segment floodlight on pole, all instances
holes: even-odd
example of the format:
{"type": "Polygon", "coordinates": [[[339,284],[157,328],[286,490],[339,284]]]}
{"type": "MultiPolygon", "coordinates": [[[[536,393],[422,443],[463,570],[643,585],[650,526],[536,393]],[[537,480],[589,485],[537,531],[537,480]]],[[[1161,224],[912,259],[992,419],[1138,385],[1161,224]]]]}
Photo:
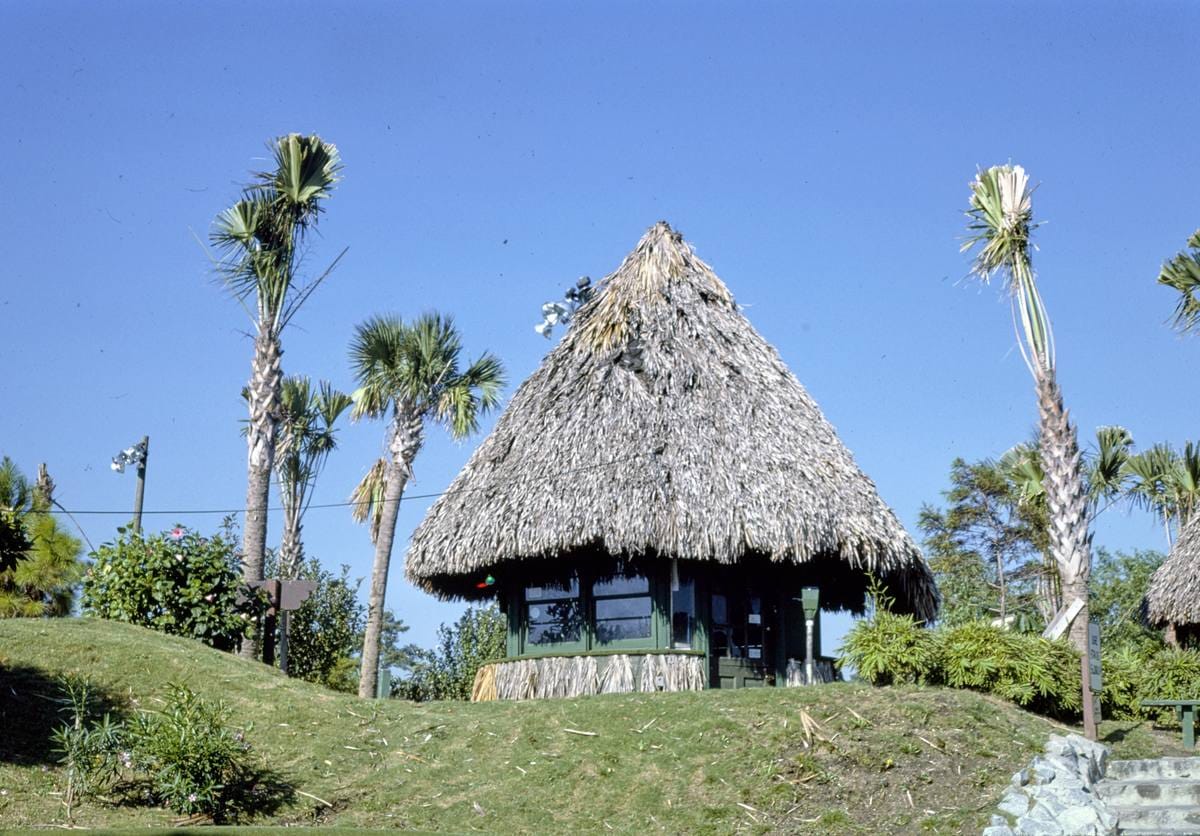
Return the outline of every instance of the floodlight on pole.
{"type": "Polygon", "coordinates": [[[123,473],[127,465],[137,465],[137,483],[135,491],[133,526],[134,531],[140,533],[146,469],[148,454],[149,436],[144,436],[141,441],[136,444],[126,448],[113,457],[110,467],[115,473],[123,473]]]}

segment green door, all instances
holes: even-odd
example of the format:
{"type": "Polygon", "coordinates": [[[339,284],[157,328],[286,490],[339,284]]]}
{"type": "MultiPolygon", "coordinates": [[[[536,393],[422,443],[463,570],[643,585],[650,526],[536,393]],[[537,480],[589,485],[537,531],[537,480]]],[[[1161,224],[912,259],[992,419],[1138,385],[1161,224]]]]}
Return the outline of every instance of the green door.
{"type": "Polygon", "coordinates": [[[728,589],[713,592],[710,598],[710,646],[711,660],[710,687],[723,688],[761,687],[775,684],[775,658],[772,629],[775,619],[774,606],[756,589],[728,589]]]}

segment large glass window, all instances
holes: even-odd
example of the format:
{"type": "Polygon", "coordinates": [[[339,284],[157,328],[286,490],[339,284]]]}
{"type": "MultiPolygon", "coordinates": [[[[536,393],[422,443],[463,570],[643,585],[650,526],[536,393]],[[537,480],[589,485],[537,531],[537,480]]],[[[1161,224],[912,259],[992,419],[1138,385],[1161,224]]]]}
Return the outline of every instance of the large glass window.
{"type": "Polygon", "coordinates": [[[690,574],[683,572],[673,562],[671,582],[671,620],[672,628],[671,647],[675,649],[688,649],[693,647],[696,615],[694,582],[690,574]]]}
{"type": "Polygon", "coordinates": [[[652,606],[649,579],[636,573],[620,571],[609,579],[595,582],[592,589],[595,613],[595,632],[597,643],[602,645],[622,641],[648,639],[652,636],[652,606]]]}
{"type": "Polygon", "coordinates": [[[526,607],[527,645],[534,646],[580,642],[583,638],[583,616],[578,578],[572,578],[569,582],[526,587],[526,607]]]}

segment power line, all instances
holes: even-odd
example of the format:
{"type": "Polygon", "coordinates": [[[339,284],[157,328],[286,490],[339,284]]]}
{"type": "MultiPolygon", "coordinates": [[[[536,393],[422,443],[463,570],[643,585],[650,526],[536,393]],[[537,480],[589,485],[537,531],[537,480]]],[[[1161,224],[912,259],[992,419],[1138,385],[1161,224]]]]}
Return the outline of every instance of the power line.
{"type": "MultiPolygon", "coordinates": [[[[182,515],[243,514],[247,510],[243,507],[237,508],[154,510],[142,510],[143,516],[156,515],[182,515]]],[[[368,506],[373,504],[385,505],[389,502],[383,499],[376,500],[348,501],[328,503],[313,503],[306,507],[311,509],[346,508],[358,506],[368,506]]],[[[129,509],[117,510],[69,510],[56,501],[55,503],[66,515],[91,516],[128,516],[132,513],[129,509]]],[[[437,498],[448,495],[488,489],[486,488],[461,488],[432,493],[404,495],[395,501],[400,502],[437,498]]],[[[568,475],[626,463],[643,457],[640,453],[626,458],[560,471],[560,475],[568,475]]],[[[267,511],[284,511],[283,506],[268,506],[267,511]]],[[[51,510],[31,510],[26,513],[55,513],[51,510]]]]}

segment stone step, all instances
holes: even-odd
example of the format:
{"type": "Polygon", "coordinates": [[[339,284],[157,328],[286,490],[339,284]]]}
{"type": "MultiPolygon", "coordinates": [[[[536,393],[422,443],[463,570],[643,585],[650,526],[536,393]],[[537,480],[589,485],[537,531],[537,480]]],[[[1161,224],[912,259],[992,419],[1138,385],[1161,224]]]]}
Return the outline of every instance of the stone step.
{"type": "Polygon", "coordinates": [[[1193,804],[1184,805],[1164,805],[1149,807],[1130,807],[1118,806],[1113,808],[1118,818],[1118,831],[1123,834],[1200,834],[1200,808],[1193,804]]]}
{"type": "Polygon", "coordinates": [[[1200,779],[1155,779],[1153,780],[1129,780],[1119,781],[1105,780],[1098,783],[1094,790],[1096,794],[1110,804],[1123,807],[1166,805],[1192,805],[1200,809],[1200,779]]]}
{"type": "Polygon", "coordinates": [[[1106,778],[1116,781],[1126,781],[1200,778],[1200,757],[1190,757],[1188,758],[1163,758],[1143,760],[1118,760],[1109,762],[1106,772],[1106,778]]]}

